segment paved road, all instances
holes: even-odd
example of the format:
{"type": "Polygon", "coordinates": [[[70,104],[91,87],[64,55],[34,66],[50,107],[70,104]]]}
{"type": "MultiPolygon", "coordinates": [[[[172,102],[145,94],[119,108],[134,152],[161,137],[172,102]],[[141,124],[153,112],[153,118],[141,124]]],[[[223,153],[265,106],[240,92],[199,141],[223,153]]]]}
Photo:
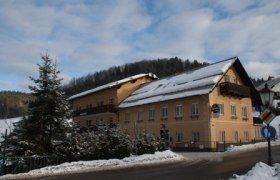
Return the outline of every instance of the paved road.
{"type": "MultiPolygon", "coordinates": [[[[267,162],[267,148],[263,148],[255,151],[244,152],[240,153],[236,153],[232,155],[223,157],[220,161],[210,161],[204,160],[197,162],[190,162],[188,161],[157,165],[136,167],[123,169],[105,171],[97,172],[91,172],[80,174],[76,174],[64,176],[52,177],[47,177],[43,179],[47,180],[54,180],[52,179],[61,180],[92,180],[90,179],[97,180],[146,180],[150,179],[155,180],[178,180],[182,179],[195,180],[216,180],[227,179],[235,173],[240,175],[244,174],[250,170],[258,161],[267,162]]],[[[280,162],[280,146],[272,147],[272,151],[273,163],[280,162]]]]}

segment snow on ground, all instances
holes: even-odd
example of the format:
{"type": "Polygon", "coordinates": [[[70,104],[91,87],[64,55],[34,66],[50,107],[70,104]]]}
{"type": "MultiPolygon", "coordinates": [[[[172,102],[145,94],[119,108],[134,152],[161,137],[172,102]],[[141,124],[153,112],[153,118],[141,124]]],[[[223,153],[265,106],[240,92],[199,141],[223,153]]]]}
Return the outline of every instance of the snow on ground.
{"type": "Polygon", "coordinates": [[[139,156],[133,156],[119,160],[119,159],[102,160],[88,161],[81,161],[68,163],[64,163],[56,166],[50,166],[24,173],[12,175],[10,174],[0,177],[0,179],[15,179],[20,178],[27,179],[37,177],[41,177],[65,174],[74,173],[78,173],[90,171],[97,171],[113,169],[121,168],[138,166],[150,164],[163,163],[180,161],[184,160],[184,157],[173,152],[169,150],[162,152],[157,152],[154,154],[147,154],[139,156]]]}
{"type": "Polygon", "coordinates": [[[279,180],[280,178],[280,164],[276,163],[273,167],[269,166],[266,164],[262,162],[258,162],[253,168],[244,175],[238,175],[234,174],[232,178],[229,179],[232,180],[279,180]]]}
{"type": "MultiPolygon", "coordinates": [[[[0,180],[5,179],[14,179],[21,178],[28,179],[49,176],[66,174],[73,173],[79,173],[89,171],[97,171],[113,169],[130,167],[141,166],[149,164],[163,163],[183,161],[187,161],[191,163],[195,163],[202,160],[215,161],[222,161],[223,157],[244,151],[248,151],[268,146],[266,142],[262,142],[254,144],[238,146],[232,146],[225,152],[185,152],[175,153],[169,150],[162,152],[157,152],[154,154],[149,154],[138,156],[133,156],[119,160],[119,159],[102,160],[88,161],[81,161],[69,163],[65,163],[55,166],[50,166],[24,173],[12,175],[7,175],[0,177],[0,180]]],[[[275,164],[272,168],[264,163],[258,162],[248,173],[244,175],[233,175],[231,179],[244,180],[271,180],[280,179],[280,164],[275,164]]],[[[279,145],[280,141],[272,141],[272,146],[279,145]]]]}

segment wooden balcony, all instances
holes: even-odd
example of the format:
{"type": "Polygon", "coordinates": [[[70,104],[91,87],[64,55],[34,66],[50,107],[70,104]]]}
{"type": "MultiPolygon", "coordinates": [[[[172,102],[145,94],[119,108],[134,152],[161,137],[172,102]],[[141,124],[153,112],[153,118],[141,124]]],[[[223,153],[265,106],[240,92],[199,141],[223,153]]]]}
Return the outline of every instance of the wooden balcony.
{"type": "Polygon", "coordinates": [[[249,87],[236,84],[228,82],[223,82],[225,83],[220,83],[220,93],[223,95],[239,97],[239,98],[250,97],[250,89],[249,87]]]}
{"type": "Polygon", "coordinates": [[[97,107],[90,108],[79,110],[73,112],[73,117],[83,116],[95,114],[105,113],[112,112],[110,113],[115,113],[116,111],[116,106],[112,104],[108,104],[110,105],[105,105],[97,107]]]}

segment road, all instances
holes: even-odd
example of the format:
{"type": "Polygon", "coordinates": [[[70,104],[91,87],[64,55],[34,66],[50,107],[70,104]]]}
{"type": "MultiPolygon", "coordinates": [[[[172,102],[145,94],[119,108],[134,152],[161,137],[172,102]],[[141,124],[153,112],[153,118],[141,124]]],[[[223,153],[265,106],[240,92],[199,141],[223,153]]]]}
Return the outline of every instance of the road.
{"type": "MultiPolygon", "coordinates": [[[[51,177],[46,177],[42,179],[46,180],[78,180],[76,179],[85,180],[92,180],[90,179],[99,180],[143,180],[151,179],[154,180],[177,180],[181,179],[196,180],[215,180],[228,179],[235,173],[240,175],[244,174],[250,170],[258,161],[267,162],[267,148],[263,148],[253,151],[244,152],[238,153],[234,153],[231,155],[222,157],[221,161],[209,161],[205,160],[194,162],[187,161],[165,164],[153,165],[121,169],[105,171],[93,172],[89,172],[81,174],[75,174],[63,176],[51,177]]],[[[280,162],[280,146],[273,146],[272,149],[272,159],[273,163],[280,162]]]]}

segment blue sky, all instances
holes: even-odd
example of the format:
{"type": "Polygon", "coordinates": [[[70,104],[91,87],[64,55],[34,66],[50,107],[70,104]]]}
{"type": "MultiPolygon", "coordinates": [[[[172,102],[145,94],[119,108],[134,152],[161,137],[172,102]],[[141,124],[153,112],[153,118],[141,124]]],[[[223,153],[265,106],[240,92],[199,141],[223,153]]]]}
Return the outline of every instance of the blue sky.
{"type": "Polygon", "coordinates": [[[270,75],[280,78],[280,0],[274,0],[179,0],[50,0],[46,1],[32,0],[19,1],[15,0],[0,0],[0,90],[13,90],[29,92],[28,85],[33,85],[28,76],[38,77],[38,69],[37,64],[41,63],[40,54],[47,52],[56,60],[65,84],[74,77],[78,77],[114,66],[146,59],[167,58],[176,56],[182,59],[205,61],[210,63],[233,57],[238,56],[250,76],[256,78],[262,77],[266,78],[270,75]]]}

